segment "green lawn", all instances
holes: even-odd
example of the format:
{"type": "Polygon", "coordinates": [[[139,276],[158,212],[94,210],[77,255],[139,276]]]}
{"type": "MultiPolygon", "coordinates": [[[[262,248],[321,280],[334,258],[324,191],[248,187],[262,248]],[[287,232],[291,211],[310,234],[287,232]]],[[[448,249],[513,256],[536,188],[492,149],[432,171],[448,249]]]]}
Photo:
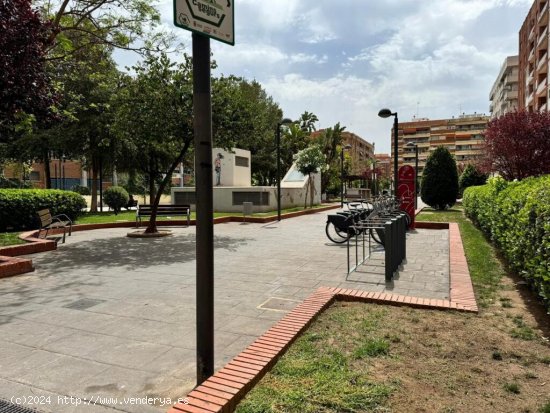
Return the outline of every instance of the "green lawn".
{"type": "Polygon", "coordinates": [[[471,276],[476,292],[476,297],[480,305],[485,307],[495,299],[499,284],[502,278],[506,273],[503,265],[497,257],[495,248],[487,241],[483,233],[473,225],[471,221],[464,215],[461,205],[453,208],[445,211],[437,211],[430,208],[425,209],[415,218],[419,221],[444,222],[456,222],[459,226],[471,276]]]}
{"type": "Polygon", "coordinates": [[[366,365],[377,359],[387,357],[389,353],[392,337],[386,337],[386,332],[379,329],[388,313],[383,307],[367,313],[361,312],[359,308],[343,308],[339,305],[335,305],[322,314],[312,327],[297,340],[271,371],[238,406],[236,413],[284,412],[295,413],[339,412],[376,412],[385,402],[394,389],[392,383],[375,383],[366,365]],[[336,324],[340,328],[333,328],[336,324]]]}
{"type": "MultiPolygon", "coordinates": [[[[75,221],[75,224],[91,224],[104,223],[127,222],[135,222],[136,214],[136,210],[132,211],[123,211],[117,215],[110,211],[94,213],[86,213],[75,221]]],[[[23,244],[26,243],[18,238],[19,233],[0,233],[0,246],[5,246],[12,245],[23,244]]],[[[215,218],[229,216],[242,216],[242,214],[236,213],[228,213],[218,212],[213,214],[215,218]]],[[[271,211],[269,212],[252,214],[255,217],[267,217],[276,215],[278,211],[271,211]]],[[[282,214],[304,210],[303,207],[294,207],[296,208],[283,209],[282,214]]],[[[158,217],[158,221],[165,221],[175,219],[180,220],[184,218],[179,216],[174,218],[166,217],[158,217]]],[[[317,209],[327,205],[317,205],[312,208],[317,209]]],[[[191,214],[191,219],[195,219],[196,215],[193,211],[191,214]]],[[[143,220],[143,222],[147,222],[147,220],[143,220]]]]}
{"type": "Polygon", "coordinates": [[[0,233],[0,247],[5,246],[24,244],[25,242],[22,240],[18,238],[19,234],[18,232],[15,232],[11,233],[0,233]]]}
{"type": "MultiPolygon", "coordinates": [[[[103,223],[126,222],[135,222],[136,215],[136,211],[124,211],[116,215],[111,211],[106,212],[87,213],[77,219],[75,224],[90,224],[103,223]]],[[[227,212],[218,212],[214,213],[214,218],[229,216],[242,216],[242,214],[234,212],[233,213],[227,212]]],[[[276,215],[278,211],[269,211],[271,212],[260,213],[256,213],[251,216],[255,217],[267,217],[276,215]]],[[[283,214],[293,212],[305,210],[303,207],[294,207],[296,208],[285,209],[281,210],[283,214]]],[[[169,220],[169,217],[157,217],[159,221],[169,220]]],[[[191,219],[195,219],[196,215],[194,211],[191,214],[191,219]]],[[[313,206],[314,209],[326,206],[324,205],[313,206]]],[[[173,219],[183,219],[183,217],[177,216],[173,219]]]]}

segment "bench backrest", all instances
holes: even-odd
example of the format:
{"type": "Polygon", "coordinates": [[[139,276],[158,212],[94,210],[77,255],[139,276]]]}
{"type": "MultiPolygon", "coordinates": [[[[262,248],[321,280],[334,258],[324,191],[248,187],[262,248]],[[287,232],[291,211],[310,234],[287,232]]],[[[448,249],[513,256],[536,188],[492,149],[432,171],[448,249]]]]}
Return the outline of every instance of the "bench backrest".
{"type": "Polygon", "coordinates": [[[52,216],[48,208],[43,210],[39,210],[38,213],[40,220],[41,224],[40,222],[41,228],[42,228],[51,224],[52,222],[52,216]]]}
{"type": "MultiPolygon", "coordinates": [[[[164,213],[169,214],[167,213],[176,214],[189,214],[190,210],[190,205],[165,205],[159,204],[157,209],[157,213],[163,214],[164,213]]],[[[152,205],[146,204],[139,204],[138,207],[138,214],[142,215],[145,214],[150,214],[152,211],[152,205]]]]}

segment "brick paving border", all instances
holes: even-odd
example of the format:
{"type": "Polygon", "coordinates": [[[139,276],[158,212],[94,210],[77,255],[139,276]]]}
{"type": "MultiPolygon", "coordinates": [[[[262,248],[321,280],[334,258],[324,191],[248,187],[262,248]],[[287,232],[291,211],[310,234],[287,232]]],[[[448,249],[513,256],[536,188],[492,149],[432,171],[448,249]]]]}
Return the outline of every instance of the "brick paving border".
{"type": "Polygon", "coordinates": [[[478,309],[464,252],[458,224],[422,223],[421,227],[449,228],[450,274],[450,300],[421,298],[382,292],[373,292],[339,288],[321,287],[313,293],[220,370],[188,394],[184,402],[174,405],[167,413],[230,413],[234,411],[238,403],[262,378],[274,365],[296,339],[306,330],[319,314],[328,308],[336,301],[352,301],[437,310],[453,310],[478,313],[478,309]]]}
{"type": "Polygon", "coordinates": [[[9,277],[26,273],[34,271],[34,268],[32,264],[32,260],[28,259],[19,258],[8,256],[0,256],[0,278],[9,277]]]}

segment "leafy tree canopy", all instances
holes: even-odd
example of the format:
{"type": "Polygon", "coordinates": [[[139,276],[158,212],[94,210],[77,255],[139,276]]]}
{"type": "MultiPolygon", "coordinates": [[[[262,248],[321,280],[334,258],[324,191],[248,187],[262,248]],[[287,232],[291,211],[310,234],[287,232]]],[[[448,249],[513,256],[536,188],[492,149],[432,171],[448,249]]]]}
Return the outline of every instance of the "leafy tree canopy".
{"type": "Polygon", "coordinates": [[[538,176],[550,173],[550,112],[536,112],[514,111],[490,121],[485,136],[485,156],[482,163],[483,172],[497,172],[506,179],[510,181],[516,179],[520,180],[530,176],[538,176]]]}
{"type": "Polygon", "coordinates": [[[481,172],[477,169],[475,165],[471,164],[468,164],[460,176],[459,180],[459,184],[460,194],[464,194],[463,193],[465,189],[471,186],[476,186],[483,185],[487,182],[488,175],[481,172]]]}
{"type": "Polygon", "coordinates": [[[48,38],[49,46],[49,59],[55,60],[64,59],[81,50],[98,44],[121,49],[143,52],[167,48],[173,39],[170,35],[160,29],[160,15],[156,7],[158,1],[134,0],[38,0],[38,4],[45,16],[52,20],[52,29],[48,38]]]}
{"type": "Polygon", "coordinates": [[[312,173],[321,172],[326,168],[326,157],[318,145],[312,145],[295,154],[295,161],[297,170],[301,173],[309,178],[305,199],[306,205],[307,207],[307,194],[309,191],[310,197],[310,207],[313,207],[314,187],[314,183],[312,173]]]}
{"type": "Polygon", "coordinates": [[[56,100],[50,77],[45,66],[46,45],[50,29],[50,24],[42,19],[40,15],[31,5],[31,0],[0,0],[0,144],[14,139],[21,130],[30,130],[36,118],[44,119],[53,116],[52,110],[56,100]]]}

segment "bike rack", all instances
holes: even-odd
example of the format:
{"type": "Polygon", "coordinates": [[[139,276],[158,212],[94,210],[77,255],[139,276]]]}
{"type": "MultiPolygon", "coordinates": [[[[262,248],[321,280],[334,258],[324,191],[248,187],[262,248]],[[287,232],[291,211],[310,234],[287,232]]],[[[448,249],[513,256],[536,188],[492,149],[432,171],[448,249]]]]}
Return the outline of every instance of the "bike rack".
{"type": "Polygon", "coordinates": [[[392,281],[395,273],[406,258],[406,213],[395,210],[390,210],[388,203],[382,203],[374,213],[365,220],[358,223],[350,227],[355,234],[347,238],[347,262],[348,276],[354,272],[372,256],[371,230],[382,231],[384,238],[385,262],[385,279],[387,282],[392,281]],[[350,260],[350,251],[351,245],[350,240],[353,236],[355,239],[355,265],[352,266],[350,260]],[[368,230],[368,255],[365,254],[365,234],[368,230]],[[359,253],[359,238],[361,235],[362,253],[360,260],[359,253]]]}

